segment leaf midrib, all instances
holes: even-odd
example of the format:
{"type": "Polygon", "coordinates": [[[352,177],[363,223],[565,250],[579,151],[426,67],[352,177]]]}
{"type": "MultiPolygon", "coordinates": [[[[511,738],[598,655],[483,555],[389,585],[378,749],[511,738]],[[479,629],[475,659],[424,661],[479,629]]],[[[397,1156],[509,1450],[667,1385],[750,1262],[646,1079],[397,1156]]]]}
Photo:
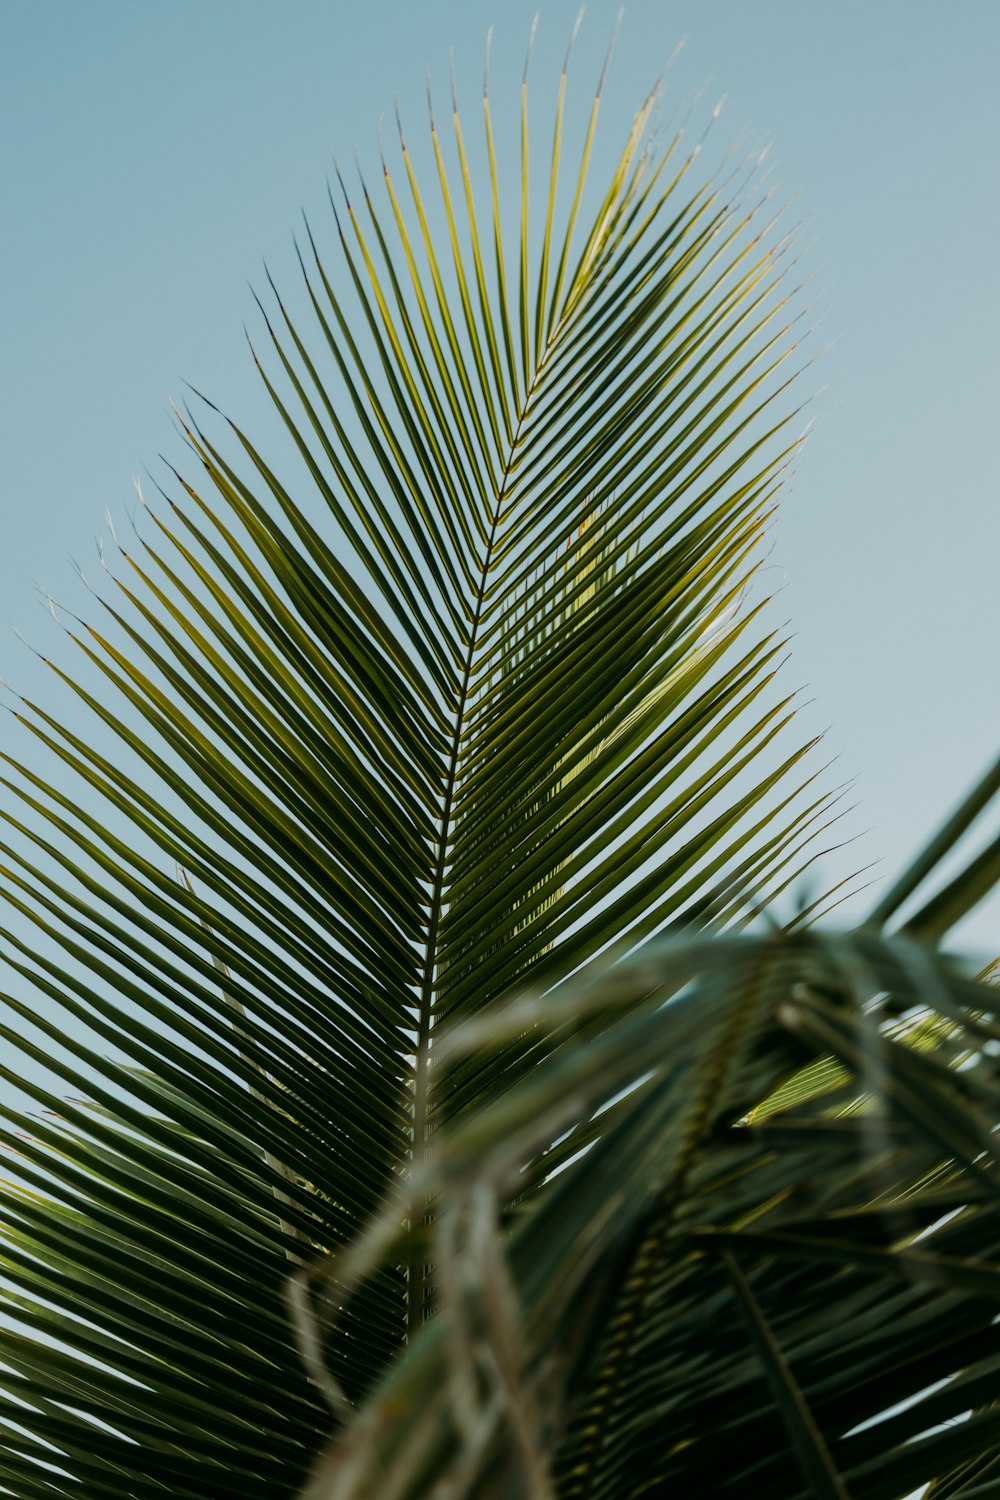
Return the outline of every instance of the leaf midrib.
{"type": "MultiPolygon", "coordinates": [[[[438,935],[444,906],[445,886],[451,845],[450,830],[463,737],[463,729],[488,579],[502,508],[510,484],[515,456],[528,411],[550,355],[554,339],[550,337],[522,403],[497,491],[478,584],[463,673],[455,713],[439,830],[437,862],[432,885],[423,971],[417,1003],[417,1033],[413,1079],[411,1174],[415,1173],[426,1153],[430,1099],[430,1040],[433,1027],[438,935]]],[[[409,1343],[422,1328],[428,1271],[418,1244],[408,1264],[406,1307],[406,1336],[409,1343]]]]}

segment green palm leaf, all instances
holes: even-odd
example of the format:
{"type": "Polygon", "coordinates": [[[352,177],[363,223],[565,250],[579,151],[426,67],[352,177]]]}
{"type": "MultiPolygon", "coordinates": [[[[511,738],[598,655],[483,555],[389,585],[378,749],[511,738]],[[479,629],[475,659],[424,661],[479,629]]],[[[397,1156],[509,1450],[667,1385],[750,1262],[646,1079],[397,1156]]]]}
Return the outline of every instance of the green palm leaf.
{"type": "MultiPolygon", "coordinates": [[[[641,106],[605,190],[585,183],[599,94],[562,211],[562,85],[542,226],[531,225],[525,128],[519,218],[506,222],[488,100],[486,195],[477,197],[456,107],[452,163],[432,121],[438,204],[432,208],[403,141],[399,180],[384,166],[385,199],[337,191],[335,266],[309,230],[300,252],[310,341],[280,298],[264,317],[273,355],[262,375],[296,460],[285,476],[207,402],[181,418],[188,454],[134,546],[121,546],[94,623],[70,623],[79,668],[52,667],[96,725],[82,733],[36,702],[18,704],[24,749],[6,754],[4,1058],[0,1072],[58,1122],[1,1106],[18,1155],[1,1238],[13,1331],[3,1354],[0,1481],[19,1496],[290,1496],[304,1479],[332,1421],[322,1391],[360,1402],[446,1293],[438,1270],[434,1203],[416,1195],[434,1137],[524,1094],[577,1031],[615,1047],[620,1014],[528,1026],[441,1065],[434,1043],[442,1025],[489,1015],[519,986],[551,991],[671,929],[744,925],[796,875],[831,804],[784,735],[792,707],[769,690],[784,644],[744,600],[785,467],[796,448],[787,389],[794,346],[780,273],[788,241],[752,184],[696,182],[696,152],[649,135],[654,99],[641,106]],[[403,1182],[410,1186],[400,1252],[330,1297],[343,1303],[307,1378],[283,1301],[289,1261],[312,1257],[332,1267],[403,1182]]],[[[536,1142],[524,1191],[606,1129],[632,1130],[633,1107],[536,1142]]]]}
{"type": "MultiPolygon", "coordinates": [[[[882,935],[880,905],[867,925],[845,936],[801,931],[664,938],[548,995],[528,992],[466,1023],[442,1043],[448,1062],[527,1031],[572,1037],[511,1090],[438,1134],[424,1172],[339,1260],[298,1272],[293,1299],[305,1361],[324,1386],[321,1331],[344,1315],[330,1290],[357,1287],[396,1250],[413,1194],[435,1195],[434,1252],[443,1268],[441,1316],[393,1368],[317,1465],[302,1500],[421,1497],[444,1485],[451,1496],[599,1497],[672,1493],[853,1497],[990,1494],[1000,1449],[995,1403],[1000,1265],[996,1055],[1000,1038],[996,962],[976,976],[908,934],[882,935]],[[568,1137],[590,1148],[535,1187],[535,1164],[568,1137]]],[[[913,895],[953,851],[971,820],[953,817],[897,883],[913,895]]],[[[963,914],[981,894],[981,855],[949,879],[949,905],[963,914]]],[[[991,801],[990,774],[963,806],[991,801]]]]}
{"type": "MultiPolygon", "coordinates": [[[[997,991],[905,939],[859,933],[842,937],[816,934],[669,939],[568,991],[558,1005],[527,995],[451,1038],[457,1054],[532,1025],[564,1029],[569,1019],[622,1014],[598,1036],[555,1053],[509,1093],[438,1137],[421,1192],[436,1192],[435,1254],[449,1270],[441,1316],[397,1365],[315,1472],[305,1500],[423,1497],[445,1482],[451,1496],[630,1496],[670,1493],[900,1498],[937,1477],[936,1493],[962,1493],[995,1467],[1000,1438],[994,1408],[1000,1263],[995,1070],[981,1043],[998,1035],[997,991]],[[976,1066],[962,1072],[893,1038],[879,1020],[887,1001],[926,1010],[941,997],[976,1066]],[[829,1094],[805,1094],[757,1119],[753,1100],[804,1060],[832,1055],[841,1071],[840,1100],[868,1091],[866,1114],[832,1116],[829,1094]],[[511,1213],[503,1210],[526,1163],[580,1119],[604,1120],[598,1143],[511,1213]]],[[[339,1317],[328,1301],[331,1270],[319,1264],[303,1275],[296,1303],[305,1330],[339,1317]]],[[[394,1256],[398,1219],[386,1213],[341,1267],[357,1283],[383,1255],[394,1256]]]]}

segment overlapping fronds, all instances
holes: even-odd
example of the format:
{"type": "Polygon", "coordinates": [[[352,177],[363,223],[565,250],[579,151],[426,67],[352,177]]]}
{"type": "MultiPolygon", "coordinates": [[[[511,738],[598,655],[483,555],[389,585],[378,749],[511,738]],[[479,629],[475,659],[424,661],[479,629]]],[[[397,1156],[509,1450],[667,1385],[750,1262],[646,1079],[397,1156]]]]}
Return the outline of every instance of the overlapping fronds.
{"type": "MultiPolygon", "coordinates": [[[[442,1267],[442,1311],[317,1466],[303,1500],[412,1500],[440,1493],[452,1500],[619,1500],[674,1493],[795,1500],[897,1500],[912,1494],[990,1496],[1000,1474],[1000,1426],[994,1397],[1000,1348],[1000,1156],[997,1145],[1000,991],[906,933],[885,936],[871,925],[850,933],[703,934],[662,940],[552,997],[529,993],[459,1028],[443,1046],[458,1056],[530,1029],[577,1035],[502,1098],[440,1132],[414,1192],[436,1197],[432,1253],[442,1267]],[[522,1181],[548,1146],[599,1121],[597,1143],[525,1199],[522,1181]],[[610,1018],[583,1041],[579,1029],[610,1018]]],[[[304,1353],[315,1366],[319,1329],[342,1316],[330,1287],[362,1284],[380,1262],[400,1253],[400,1206],[378,1218],[337,1267],[316,1263],[297,1278],[304,1353]]],[[[975,902],[983,859],[949,884],[957,914],[975,902]]]]}
{"type": "MultiPolygon", "coordinates": [[[[301,1368],[282,1293],[290,1265],[339,1252],[422,1161],[435,1132],[526,1083],[560,1038],[536,1028],[433,1067],[439,1026],[483,1015],[524,983],[554,993],[617,944],[636,948],[674,926],[715,929],[747,922],[802,867],[830,805],[786,730],[791,699],[770,690],[784,648],[748,587],[783,473],[796,448],[786,232],[751,173],[707,182],[684,138],[652,131],[656,97],[644,102],[601,189],[586,182],[601,90],[585,128],[578,171],[563,170],[563,80],[540,219],[531,204],[526,83],[521,93],[520,198],[500,191],[504,158],[484,94],[482,187],[455,107],[446,132],[431,122],[431,184],[422,182],[404,137],[376,192],[333,192],[332,235],[307,230],[300,252],[305,320],[274,295],[265,309],[261,373],[283,428],[280,463],[204,402],[183,418],[187,454],[114,560],[91,619],[67,624],[79,657],[51,664],[88,721],[21,700],[5,748],[3,1080],[21,1083],[47,1119],[0,1105],[15,1148],[0,1251],[11,1316],[0,1373],[1,1483],[18,1496],[275,1496],[293,1493],[329,1430],[330,1413],[301,1368]]],[[[439,1299],[426,1203],[415,1209],[405,1253],[358,1287],[330,1333],[322,1360],[349,1403],[367,1392],[439,1299]]],[[[533,1186],[594,1131],[585,1125],[531,1168],[533,1186]]]]}

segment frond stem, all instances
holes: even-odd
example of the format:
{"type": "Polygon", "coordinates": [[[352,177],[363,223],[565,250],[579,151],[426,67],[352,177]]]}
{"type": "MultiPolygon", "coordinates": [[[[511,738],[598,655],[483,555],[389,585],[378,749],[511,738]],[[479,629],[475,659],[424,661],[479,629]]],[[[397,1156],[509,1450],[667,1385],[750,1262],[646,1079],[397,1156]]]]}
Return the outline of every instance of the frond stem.
{"type": "MultiPolygon", "coordinates": [[[[551,339],[538,365],[520,411],[498,487],[477,590],[461,684],[455,711],[454,730],[446,777],[438,843],[438,856],[430,902],[430,915],[417,1011],[417,1034],[414,1073],[412,1168],[415,1173],[426,1153],[430,1104],[430,1048],[437,974],[436,952],[448,865],[450,823],[457,784],[464,721],[487,582],[497,532],[522,428],[551,348],[551,339]]],[[[407,1276],[406,1338],[410,1343],[422,1327],[427,1296],[427,1267],[418,1244],[410,1259],[407,1276]]]]}

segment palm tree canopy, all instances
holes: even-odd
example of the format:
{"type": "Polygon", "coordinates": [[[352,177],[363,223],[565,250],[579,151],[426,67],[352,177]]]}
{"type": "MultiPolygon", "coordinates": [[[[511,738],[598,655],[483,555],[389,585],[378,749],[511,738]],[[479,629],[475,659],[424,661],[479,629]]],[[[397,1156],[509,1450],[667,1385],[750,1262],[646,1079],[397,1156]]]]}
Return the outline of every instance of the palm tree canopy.
{"type": "MultiPolygon", "coordinates": [[[[816,1374],[786,1378],[775,1301],[800,1285],[811,1310],[845,1291],[840,1260],[813,1253],[764,1290],[731,1233],[735,1199],[710,1208],[681,1266],[658,1259],[695,1192],[710,1202],[752,1133],[702,1137],[761,1102],[808,1053],[834,1052],[854,1074],[861,1015],[824,995],[775,1022],[775,987],[824,950],[735,936],[724,979],[703,934],[746,926],[807,862],[832,805],[786,730],[793,708],[771,685],[785,646],[747,592],[783,473],[795,451],[794,334],[782,272],[790,241],[750,170],[707,182],[683,136],[652,131],[655,94],[640,107],[605,187],[587,183],[601,88],[570,171],[563,164],[564,72],[539,196],[521,86],[519,201],[507,203],[487,93],[480,193],[456,106],[446,133],[431,122],[433,208],[403,137],[378,190],[332,193],[335,264],[308,226],[300,254],[309,341],[273,287],[262,376],[296,459],[285,475],[205,400],[181,418],[188,455],[113,566],[94,621],[68,624],[82,668],[53,667],[103,728],[90,738],[34,702],[17,706],[28,749],[7,755],[5,1079],[19,1079],[17,1055],[51,1064],[54,1085],[23,1085],[51,1119],[4,1109],[16,1177],[5,1195],[4,1265],[13,1330],[3,1352],[0,1481],[19,1496],[293,1496],[335,1424],[387,1380],[434,1379],[456,1307],[442,1271],[472,1235],[499,1268],[495,1224],[513,1232],[510,1283],[561,1350],[570,1303],[544,1298],[576,1254],[596,1279],[564,1283],[584,1304],[549,1425],[580,1416],[559,1441],[538,1434],[511,1365],[498,1386],[519,1426],[509,1483],[538,1484],[550,1449],[564,1493],[621,1494],[620,1453],[645,1485],[667,1481],[638,1412],[665,1421],[651,1389],[669,1367],[690,1386],[677,1433],[691,1431],[720,1392],[694,1374],[702,1355],[656,1350],[613,1419],[598,1411],[609,1306],[636,1308],[635,1265],[656,1264],[658,1306],[725,1304],[712,1338],[730,1340],[737,1311],[749,1341],[725,1388],[746,1433],[761,1402],[788,1410],[794,1450],[820,1474],[836,1462],[806,1412],[816,1374]],[[478,1149],[487,1170],[474,1210],[438,1211],[442,1159],[461,1177],[478,1149]],[[625,1153],[636,1191],[615,1226],[600,1207],[625,1153]],[[283,1292],[294,1266],[322,1266],[320,1311],[300,1279],[292,1319],[283,1292]],[[530,987],[544,1010],[511,1024],[510,994],[530,987]],[[624,952],[637,964],[608,1002],[605,968],[624,952]],[[475,1049],[439,1046],[443,1026],[481,1037],[475,1049]],[[573,1111],[552,1079],[577,1079],[573,1111]]],[[[840,1173],[815,1212],[861,1211],[845,1142],[820,1116],[798,1122],[789,1208],[801,1235],[805,1184],[840,1173]]],[[[973,1148],[933,1134],[901,1145],[903,1175],[973,1148]]],[[[451,1453],[453,1417],[432,1403],[422,1463],[451,1453]]],[[[700,1441],[682,1462],[715,1484],[717,1458],[700,1441]]],[[[872,1411],[832,1385],[837,1423],[872,1411]]],[[[494,1387],[473,1361],[473,1425],[494,1387]]],[[[467,1478],[475,1486],[500,1429],[492,1422],[467,1478]]],[[[747,1195],[775,1187],[774,1165],[748,1174],[747,1195]]],[[[487,1340],[495,1366],[506,1314],[499,1311],[487,1340]]],[[[866,1388],[889,1396],[876,1355],[866,1388]]],[[[986,1013],[960,984],[954,1004],[986,1013]]]]}

